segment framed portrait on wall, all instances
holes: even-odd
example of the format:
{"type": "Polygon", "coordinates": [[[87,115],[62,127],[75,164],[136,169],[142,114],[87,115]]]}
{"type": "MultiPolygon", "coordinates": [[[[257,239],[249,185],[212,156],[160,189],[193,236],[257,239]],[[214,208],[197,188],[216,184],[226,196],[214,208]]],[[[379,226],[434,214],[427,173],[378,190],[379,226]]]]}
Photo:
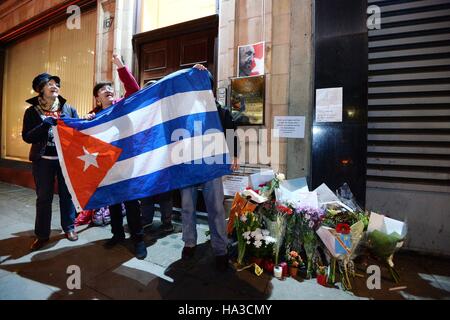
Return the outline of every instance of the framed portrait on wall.
{"type": "Polygon", "coordinates": [[[265,42],[260,42],[258,43],[238,46],[238,66],[237,75],[238,77],[253,76],[264,75],[265,42]]]}
{"type": "Polygon", "coordinates": [[[246,125],[264,125],[264,108],[265,86],[265,75],[260,76],[233,78],[231,80],[230,109],[233,119],[237,125],[243,126],[246,125]]]}

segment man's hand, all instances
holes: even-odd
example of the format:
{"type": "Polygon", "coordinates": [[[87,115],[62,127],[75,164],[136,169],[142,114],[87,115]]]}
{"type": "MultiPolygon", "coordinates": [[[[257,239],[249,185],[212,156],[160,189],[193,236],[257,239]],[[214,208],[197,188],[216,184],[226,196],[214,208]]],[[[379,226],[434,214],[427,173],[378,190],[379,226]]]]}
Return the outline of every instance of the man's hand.
{"type": "Polygon", "coordinates": [[[232,171],[236,171],[239,170],[240,166],[238,162],[238,158],[237,157],[233,157],[231,168],[232,171]]]}
{"type": "Polygon", "coordinates": [[[120,56],[117,54],[113,54],[113,58],[112,60],[113,62],[119,69],[124,67],[124,65],[122,61],[120,56]]]}
{"type": "Polygon", "coordinates": [[[83,115],[83,119],[87,120],[91,120],[95,118],[96,114],[94,113],[90,113],[88,114],[84,116],[83,115]]]}
{"type": "Polygon", "coordinates": [[[206,71],[207,69],[206,67],[200,64],[196,64],[192,67],[195,68],[199,70],[206,71]]]}

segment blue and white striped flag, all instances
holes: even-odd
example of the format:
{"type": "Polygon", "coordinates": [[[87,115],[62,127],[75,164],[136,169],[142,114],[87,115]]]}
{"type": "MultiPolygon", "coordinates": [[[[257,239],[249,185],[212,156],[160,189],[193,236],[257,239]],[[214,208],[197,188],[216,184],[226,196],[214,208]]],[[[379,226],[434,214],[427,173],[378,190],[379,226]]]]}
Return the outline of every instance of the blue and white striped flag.
{"type": "Polygon", "coordinates": [[[194,69],[185,69],[169,75],[152,86],[144,89],[110,107],[98,113],[95,119],[90,121],[79,119],[59,119],[55,136],[58,153],[65,180],[77,211],[92,209],[153,195],[205,182],[230,173],[229,154],[207,72],[194,69]]]}

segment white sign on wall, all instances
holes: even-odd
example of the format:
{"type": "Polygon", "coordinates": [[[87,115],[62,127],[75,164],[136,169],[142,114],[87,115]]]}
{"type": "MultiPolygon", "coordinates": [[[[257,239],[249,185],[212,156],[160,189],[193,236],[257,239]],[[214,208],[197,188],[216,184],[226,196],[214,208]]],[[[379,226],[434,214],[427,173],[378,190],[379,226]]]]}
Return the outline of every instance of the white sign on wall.
{"type": "Polygon", "coordinates": [[[304,138],[305,134],[305,116],[274,116],[274,129],[279,131],[274,131],[274,137],[285,138],[304,138]]]}
{"type": "Polygon", "coordinates": [[[342,122],[343,108],[343,90],[342,86],[337,88],[332,88],[316,89],[316,122],[342,122]]]}

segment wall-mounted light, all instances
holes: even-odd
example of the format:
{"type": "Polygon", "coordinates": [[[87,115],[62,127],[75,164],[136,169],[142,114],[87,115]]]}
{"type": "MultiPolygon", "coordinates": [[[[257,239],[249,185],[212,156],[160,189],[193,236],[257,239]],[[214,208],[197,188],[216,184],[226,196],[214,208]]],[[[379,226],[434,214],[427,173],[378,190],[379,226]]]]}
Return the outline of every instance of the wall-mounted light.
{"type": "Polygon", "coordinates": [[[322,133],[322,128],[318,127],[314,126],[316,127],[313,127],[313,135],[318,135],[322,133]]]}

